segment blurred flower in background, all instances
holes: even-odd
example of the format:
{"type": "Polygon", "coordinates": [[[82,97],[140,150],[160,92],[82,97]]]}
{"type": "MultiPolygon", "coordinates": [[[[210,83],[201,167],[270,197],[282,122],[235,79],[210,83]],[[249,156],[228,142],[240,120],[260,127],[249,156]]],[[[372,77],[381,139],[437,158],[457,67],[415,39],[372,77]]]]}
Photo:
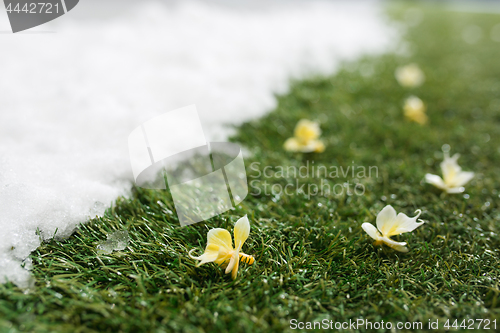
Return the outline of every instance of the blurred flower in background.
{"type": "Polygon", "coordinates": [[[423,84],[425,80],[425,76],[422,70],[415,64],[413,63],[402,67],[398,67],[395,72],[395,76],[397,80],[401,86],[410,88],[417,87],[423,84]]]}
{"type": "Polygon", "coordinates": [[[289,138],[285,141],[284,146],[285,150],[293,152],[316,152],[320,153],[325,150],[325,146],[323,142],[318,139],[321,134],[321,130],[318,123],[305,119],[301,119],[297,124],[294,131],[294,137],[289,138]]]}
{"type": "Polygon", "coordinates": [[[415,96],[409,96],[405,101],[403,109],[405,117],[409,119],[422,125],[427,123],[428,118],[425,112],[426,111],[426,107],[422,100],[415,96]]]}
{"type": "Polygon", "coordinates": [[[444,159],[440,166],[442,171],[443,179],[437,175],[430,174],[426,174],[425,177],[426,182],[431,184],[449,193],[459,193],[464,192],[465,188],[463,186],[468,182],[474,177],[474,172],[468,172],[462,171],[462,168],[458,165],[457,161],[461,154],[456,154],[451,158],[446,150],[444,153],[444,159]]]}

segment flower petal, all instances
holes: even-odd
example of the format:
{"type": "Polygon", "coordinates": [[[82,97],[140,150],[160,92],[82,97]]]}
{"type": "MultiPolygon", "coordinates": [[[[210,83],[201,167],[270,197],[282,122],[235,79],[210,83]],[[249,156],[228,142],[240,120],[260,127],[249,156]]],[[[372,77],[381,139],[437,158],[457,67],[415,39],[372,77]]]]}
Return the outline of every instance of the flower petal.
{"type": "Polygon", "coordinates": [[[460,193],[464,192],[465,188],[463,187],[450,187],[452,188],[448,188],[447,187],[446,192],[452,194],[456,193],[460,193]]]}
{"type": "Polygon", "coordinates": [[[425,113],[426,109],[425,105],[421,99],[415,96],[409,96],[405,101],[403,109],[406,117],[412,120],[423,124],[427,121],[427,117],[425,113]]]}
{"type": "Polygon", "coordinates": [[[218,245],[221,249],[219,250],[225,250],[225,252],[232,252],[233,250],[232,243],[232,239],[230,234],[227,230],[220,228],[214,228],[209,231],[207,237],[207,247],[211,244],[218,245]]]}
{"type": "Polygon", "coordinates": [[[236,263],[236,261],[238,261],[234,255],[232,255],[230,259],[229,263],[226,267],[225,272],[226,274],[230,274],[228,273],[231,272],[233,268],[236,263]]]}
{"type": "Polygon", "coordinates": [[[239,251],[241,247],[242,243],[240,243],[240,244],[235,251],[233,255],[235,258],[235,263],[232,269],[231,273],[232,279],[234,279],[236,278],[239,266],[240,257],[239,256],[239,251]]]}
{"type": "Polygon", "coordinates": [[[239,267],[239,260],[236,260],[231,273],[232,279],[235,279],[236,278],[239,267]]]}
{"type": "Polygon", "coordinates": [[[393,249],[399,251],[399,252],[403,252],[405,253],[409,251],[409,250],[406,246],[393,244],[391,245],[390,245],[386,243],[386,245],[387,245],[393,249]]]}
{"type": "Polygon", "coordinates": [[[301,147],[301,145],[297,139],[293,137],[288,139],[287,139],[284,144],[284,148],[286,151],[295,152],[299,151],[301,147]]]}
{"type": "Polygon", "coordinates": [[[379,240],[381,236],[378,230],[372,224],[368,223],[363,223],[361,226],[366,233],[375,240],[379,240]]]}
{"type": "Polygon", "coordinates": [[[241,218],[235,223],[234,230],[234,237],[235,245],[238,244],[244,245],[242,244],[245,242],[249,235],[250,229],[250,224],[246,214],[245,216],[241,218]]]}
{"type": "Polygon", "coordinates": [[[191,255],[192,251],[194,251],[194,249],[190,251],[189,251],[188,255],[193,259],[198,260],[200,260],[200,262],[196,264],[197,267],[202,265],[203,264],[208,262],[212,262],[216,260],[219,254],[219,246],[214,244],[208,244],[206,248],[204,254],[200,255],[202,256],[195,257],[191,255]]]}
{"type": "Polygon", "coordinates": [[[321,141],[317,140],[311,140],[304,143],[303,142],[299,148],[299,151],[305,153],[315,152],[317,148],[318,149],[321,150],[321,144],[317,143],[321,141]]]}
{"type": "MultiPolygon", "coordinates": [[[[236,248],[231,256],[228,266],[226,268],[225,273],[227,274],[233,270],[236,264],[237,267],[240,259],[239,256],[239,250],[241,249],[242,243],[240,242],[237,248],[236,248]]],[[[237,271],[237,268],[236,269],[237,271]]]]}
{"type": "Polygon", "coordinates": [[[392,229],[388,231],[388,233],[383,235],[388,237],[399,234],[412,231],[421,225],[425,223],[423,222],[416,223],[418,217],[420,216],[421,212],[420,210],[417,210],[418,214],[414,217],[411,218],[406,215],[403,213],[399,213],[397,216],[396,221],[392,229]]]}
{"type": "Polygon", "coordinates": [[[395,72],[395,76],[397,80],[402,86],[407,87],[413,87],[420,86],[425,80],[425,76],[421,69],[415,64],[410,64],[403,67],[398,67],[395,72]]]}
{"type": "Polygon", "coordinates": [[[402,252],[408,252],[408,248],[407,248],[404,246],[408,243],[404,242],[397,242],[387,237],[383,237],[381,236],[374,244],[375,246],[382,245],[382,243],[383,243],[395,250],[402,252]]]}
{"type": "Polygon", "coordinates": [[[457,159],[458,159],[460,155],[459,154],[455,154],[454,156],[450,158],[448,154],[449,153],[445,153],[443,163],[442,161],[440,165],[442,170],[444,183],[450,187],[455,187],[454,182],[455,177],[461,172],[461,168],[457,163],[457,159]]]}
{"type": "Polygon", "coordinates": [[[396,246],[404,246],[408,243],[404,242],[397,242],[393,240],[388,237],[381,237],[381,239],[380,240],[384,242],[384,243],[392,248],[394,248],[396,246]]]}
{"type": "Polygon", "coordinates": [[[217,258],[214,262],[223,268],[227,267],[227,266],[234,251],[227,252],[226,250],[222,250],[222,248],[220,248],[219,251],[217,258]]]}
{"type": "Polygon", "coordinates": [[[445,190],[448,188],[442,179],[442,178],[437,175],[430,174],[426,174],[425,177],[426,182],[435,186],[443,190],[445,190]]]}
{"type": "Polygon", "coordinates": [[[320,140],[313,140],[312,142],[312,146],[314,146],[314,150],[313,151],[317,153],[321,153],[324,152],[325,148],[325,144],[320,140]]]}
{"type": "Polygon", "coordinates": [[[384,237],[385,236],[386,236],[387,231],[392,230],[393,226],[396,221],[396,212],[392,206],[390,205],[386,205],[378,214],[376,220],[376,224],[378,229],[384,237]]]}
{"type": "Polygon", "coordinates": [[[301,141],[305,142],[308,141],[317,139],[321,134],[321,131],[318,123],[316,122],[311,121],[307,119],[301,119],[297,124],[294,131],[294,136],[301,141]]]}
{"type": "Polygon", "coordinates": [[[460,187],[464,185],[471,180],[474,176],[474,172],[465,172],[461,171],[455,178],[455,184],[453,184],[457,187],[460,187]]]}
{"type": "Polygon", "coordinates": [[[428,118],[423,109],[419,110],[420,109],[413,109],[407,108],[405,105],[405,108],[404,113],[407,118],[420,124],[423,125],[428,122],[428,118]]]}
{"type": "Polygon", "coordinates": [[[294,137],[293,137],[286,140],[284,144],[284,149],[291,152],[301,152],[305,153],[314,152],[323,152],[325,147],[323,142],[319,140],[314,140],[302,141],[294,137]]]}

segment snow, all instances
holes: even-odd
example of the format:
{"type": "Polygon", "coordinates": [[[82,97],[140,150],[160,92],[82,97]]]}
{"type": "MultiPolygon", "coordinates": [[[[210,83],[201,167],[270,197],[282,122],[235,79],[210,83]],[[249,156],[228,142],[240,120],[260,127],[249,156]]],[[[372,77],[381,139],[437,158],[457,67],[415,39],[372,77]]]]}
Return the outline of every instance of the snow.
{"type": "Polygon", "coordinates": [[[276,105],[274,94],[286,93],[290,79],[303,78],[316,73],[332,74],[341,61],[353,59],[365,53],[387,52],[398,36],[384,20],[378,2],[292,1],[231,2],[171,1],[111,1],[85,0],[66,15],[25,33],[12,34],[4,11],[0,11],[0,282],[10,280],[22,288],[30,284],[30,273],[21,264],[46,238],[70,236],[78,224],[104,212],[119,195],[128,195],[132,180],[127,144],[129,133],[143,122],[168,111],[191,104],[197,105],[207,138],[214,140],[224,139],[229,131],[225,125],[238,123],[263,115],[276,105]]]}
{"type": "Polygon", "coordinates": [[[117,231],[107,234],[107,240],[101,242],[96,246],[98,253],[109,254],[115,251],[119,251],[123,250],[127,247],[129,242],[129,238],[128,231],[124,230],[120,230],[122,231],[117,231]]]}

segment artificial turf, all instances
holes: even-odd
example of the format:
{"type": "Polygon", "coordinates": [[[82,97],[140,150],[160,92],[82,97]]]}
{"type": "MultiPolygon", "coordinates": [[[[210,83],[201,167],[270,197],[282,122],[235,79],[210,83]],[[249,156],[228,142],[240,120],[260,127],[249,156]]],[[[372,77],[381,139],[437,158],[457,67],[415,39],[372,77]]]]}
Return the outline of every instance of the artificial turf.
{"type": "MultiPolygon", "coordinates": [[[[246,148],[246,165],[251,194],[235,209],[203,223],[180,228],[169,192],[134,188],[132,198],[119,198],[102,218],[96,218],[84,224],[67,240],[47,240],[32,255],[35,287],[26,292],[9,283],[0,285],[0,332],[140,332],[273,332],[290,331],[290,320],[310,322],[326,319],[338,322],[361,319],[373,322],[422,322],[424,330],[429,330],[428,323],[438,320],[440,331],[448,318],[451,326],[456,318],[458,330],[463,319],[497,319],[496,328],[500,331],[500,212],[499,208],[500,172],[500,43],[490,39],[490,31],[500,20],[500,15],[452,12],[433,5],[419,5],[423,19],[419,25],[408,27],[404,37],[408,53],[366,57],[358,61],[344,64],[338,74],[293,83],[289,93],[278,97],[278,106],[266,116],[239,126],[232,140],[246,148]],[[231,229],[236,220],[246,214],[250,219],[251,233],[242,250],[256,258],[254,265],[241,264],[237,279],[233,280],[213,263],[197,268],[187,254],[193,247],[202,254],[208,230],[215,227],[231,229]],[[363,222],[374,223],[377,214],[387,203],[410,216],[419,208],[426,223],[414,231],[393,238],[409,243],[409,253],[399,253],[385,246],[377,248],[361,228],[363,222]],[[443,145],[449,145],[452,153],[460,153],[459,165],[477,174],[462,194],[445,194],[423,181],[425,173],[439,174],[443,145]],[[287,153],[282,148],[283,142],[292,135],[295,124],[302,118],[320,121],[327,150],[320,154],[287,153]],[[402,88],[394,78],[395,67],[416,62],[426,74],[426,81],[420,88],[402,88]],[[377,167],[378,173],[369,177],[314,177],[311,171],[313,167],[377,167]],[[405,120],[402,110],[403,100],[410,95],[419,96],[428,106],[429,124],[421,125],[405,120]],[[129,230],[130,243],[127,249],[107,255],[98,253],[95,246],[114,230],[129,230]],[[363,195],[349,193],[314,195],[312,184],[321,185],[321,180],[331,185],[358,182],[366,188],[363,195]],[[309,177],[278,174],[278,166],[298,168],[309,164],[309,177]],[[484,33],[474,45],[464,41],[462,31],[477,26],[484,33]],[[295,189],[297,182],[306,193],[280,194],[278,185],[294,184],[289,190],[295,189]]],[[[389,10],[393,19],[404,25],[407,6],[396,5],[389,10]]],[[[358,331],[372,331],[361,325],[358,331]]]]}

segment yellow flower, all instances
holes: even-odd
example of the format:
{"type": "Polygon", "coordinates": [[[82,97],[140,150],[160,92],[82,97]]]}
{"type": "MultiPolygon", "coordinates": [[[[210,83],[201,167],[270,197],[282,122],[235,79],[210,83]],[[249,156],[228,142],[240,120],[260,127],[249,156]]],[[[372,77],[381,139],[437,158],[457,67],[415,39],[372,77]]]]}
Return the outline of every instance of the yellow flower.
{"type": "Polygon", "coordinates": [[[240,258],[243,258],[243,261],[249,264],[253,264],[254,260],[254,257],[240,252],[242,246],[248,237],[250,230],[250,224],[246,215],[236,222],[234,228],[234,237],[236,248],[233,248],[231,235],[227,230],[220,228],[216,228],[209,231],[207,237],[207,245],[204,254],[198,257],[195,257],[190,254],[194,251],[194,249],[189,252],[189,256],[193,259],[201,261],[196,266],[198,267],[203,264],[209,262],[214,262],[223,268],[225,268],[225,273],[228,274],[231,272],[232,279],[236,279],[240,258]]]}
{"type": "Polygon", "coordinates": [[[425,76],[421,69],[415,64],[410,64],[405,66],[397,68],[395,72],[395,76],[400,85],[406,87],[410,87],[410,88],[419,86],[425,81],[425,76]]]}
{"type": "Polygon", "coordinates": [[[318,123],[305,119],[301,119],[297,124],[294,131],[294,134],[296,138],[305,142],[316,139],[318,139],[321,134],[321,131],[318,123]]]}
{"type": "Polygon", "coordinates": [[[426,109],[425,105],[421,99],[415,96],[411,96],[405,100],[404,109],[404,113],[407,118],[418,123],[422,125],[426,123],[428,119],[425,113],[426,109]]]}
{"type": "Polygon", "coordinates": [[[294,137],[287,139],[284,144],[284,149],[288,151],[295,152],[322,152],[325,150],[325,146],[323,142],[317,138],[321,135],[321,131],[318,123],[305,119],[301,119],[297,124],[294,131],[294,137]]]}
{"type": "Polygon", "coordinates": [[[402,252],[408,252],[408,248],[405,246],[407,242],[397,242],[389,238],[392,236],[412,231],[424,223],[423,221],[416,223],[417,219],[420,215],[421,211],[417,209],[418,215],[411,218],[401,212],[396,216],[396,212],[391,205],[388,205],[382,209],[377,216],[376,220],[377,228],[369,223],[363,223],[362,227],[367,234],[375,240],[374,245],[380,245],[384,243],[395,250],[402,252]]]}
{"type": "Polygon", "coordinates": [[[474,177],[474,172],[466,172],[462,171],[461,167],[457,164],[457,160],[460,155],[456,154],[450,158],[448,152],[444,152],[444,159],[440,166],[442,171],[443,179],[437,175],[430,174],[426,174],[425,177],[426,182],[431,184],[449,193],[460,193],[465,190],[463,186],[468,182],[474,177]]]}

